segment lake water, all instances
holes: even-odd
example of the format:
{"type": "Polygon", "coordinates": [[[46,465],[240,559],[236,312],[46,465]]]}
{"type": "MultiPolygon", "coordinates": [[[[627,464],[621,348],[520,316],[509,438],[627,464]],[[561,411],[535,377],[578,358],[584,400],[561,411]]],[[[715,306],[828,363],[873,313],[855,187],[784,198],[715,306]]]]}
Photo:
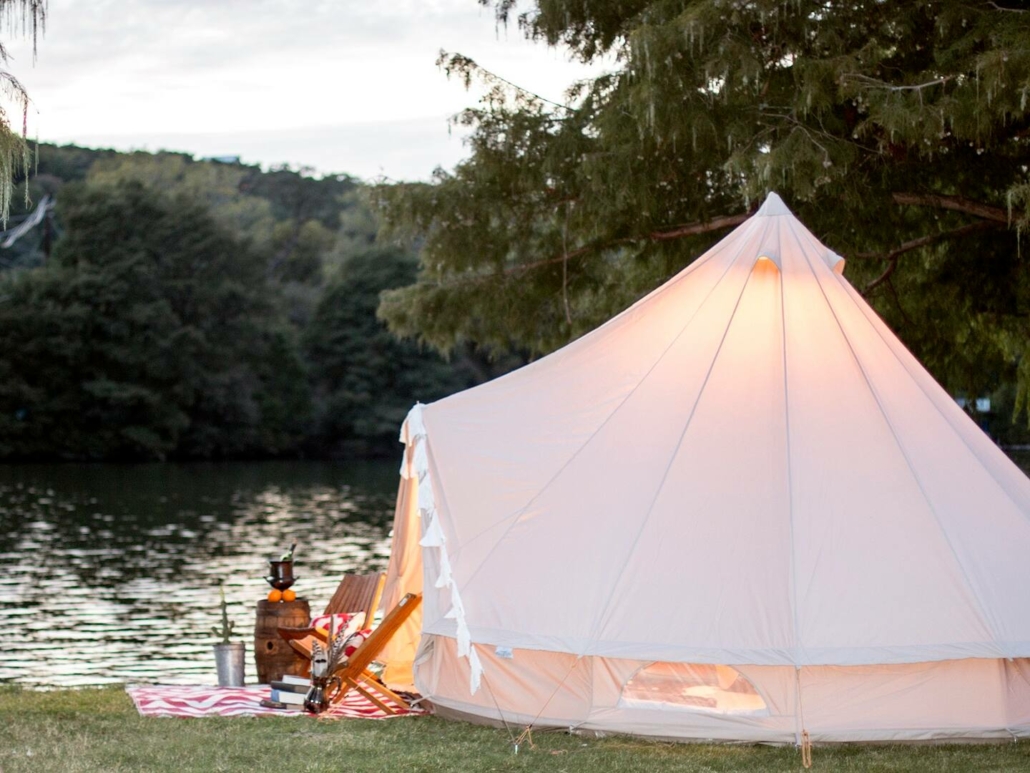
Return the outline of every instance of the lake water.
{"type": "Polygon", "coordinates": [[[5,639],[0,666],[0,683],[64,687],[126,682],[215,683],[212,627],[220,623],[219,584],[223,580],[236,639],[247,641],[247,682],[256,682],[252,648],[256,601],[267,595],[267,562],[297,540],[295,590],[320,613],[344,573],[386,569],[397,479],[397,463],[266,462],[213,464],[0,466],[0,627],[5,639]]]}

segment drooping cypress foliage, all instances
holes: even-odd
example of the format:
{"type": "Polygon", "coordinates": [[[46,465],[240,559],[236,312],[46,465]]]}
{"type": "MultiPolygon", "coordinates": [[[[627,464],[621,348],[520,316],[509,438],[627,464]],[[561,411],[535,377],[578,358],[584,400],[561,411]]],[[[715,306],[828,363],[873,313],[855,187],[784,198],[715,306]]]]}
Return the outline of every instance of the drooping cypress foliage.
{"type": "MultiPolygon", "coordinates": [[[[0,41],[0,94],[3,98],[0,102],[0,222],[6,225],[15,191],[14,181],[18,177],[25,178],[32,165],[32,155],[27,141],[29,96],[25,88],[15,75],[8,69],[11,59],[6,46],[0,41]],[[11,107],[17,108],[12,116],[11,107]]],[[[0,0],[0,30],[8,34],[28,36],[32,38],[34,55],[39,36],[45,31],[48,0],[0,0]]],[[[28,204],[28,188],[25,187],[25,200],[28,204]]]]}
{"type": "Polygon", "coordinates": [[[1024,404],[1030,379],[1030,277],[1021,236],[1030,222],[1030,12],[1018,3],[947,0],[652,0],[537,0],[520,16],[513,0],[483,1],[530,38],[565,47],[582,60],[606,62],[606,72],[571,89],[567,105],[556,105],[493,77],[460,55],[442,55],[441,64],[451,76],[485,79],[490,87],[484,100],[455,119],[470,130],[470,158],[429,183],[379,187],[380,212],[394,235],[421,241],[421,270],[416,284],[386,294],[380,311],[394,329],[445,349],[460,341],[545,353],[590,329],[681,269],[751,211],[769,189],[778,191],[819,238],[849,259],[848,275],[939,377],[954,389],[977,393],[1018,377],[1024,404]]]}

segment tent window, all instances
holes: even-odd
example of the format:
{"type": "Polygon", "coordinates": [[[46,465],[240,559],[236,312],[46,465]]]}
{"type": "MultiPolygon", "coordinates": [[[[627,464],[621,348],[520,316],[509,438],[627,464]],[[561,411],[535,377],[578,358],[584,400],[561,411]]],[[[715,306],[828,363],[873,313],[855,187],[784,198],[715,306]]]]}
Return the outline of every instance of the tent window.
{"type": "Polygon", "coordinates": [[[625,686],[619,701],[619,706],[628,708],[679,709],[710,713],[758,716],[769,715],[766,703],[751,683],[735,669],[721,665],[670,663],[654,663],[637,672],[625,686]]]}

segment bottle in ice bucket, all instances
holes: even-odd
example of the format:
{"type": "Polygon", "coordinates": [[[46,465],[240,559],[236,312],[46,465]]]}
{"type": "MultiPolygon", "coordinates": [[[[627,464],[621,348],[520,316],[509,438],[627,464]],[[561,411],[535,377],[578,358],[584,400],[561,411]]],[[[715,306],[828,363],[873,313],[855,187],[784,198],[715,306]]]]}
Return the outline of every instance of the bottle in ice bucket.
{"type": "Polygon", "coordinates": [[[270,567],[270,576],[265,579],[276,589],[280,591],[284,591],[294,584],[296,579],[293,574],[293,560],[296,543],[294,542],[278,561],[274,560],[269,561],[270,567]]]}

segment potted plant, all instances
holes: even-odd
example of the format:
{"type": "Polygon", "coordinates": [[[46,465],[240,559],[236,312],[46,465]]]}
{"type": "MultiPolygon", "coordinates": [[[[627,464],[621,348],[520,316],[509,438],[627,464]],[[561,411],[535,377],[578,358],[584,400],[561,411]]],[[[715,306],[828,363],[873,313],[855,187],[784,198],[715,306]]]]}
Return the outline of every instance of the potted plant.
{"type": "Polygon", "coordinates": [[[241,641],[231,642],[230,638],[235,624],[227,618],[227,603],[224,591],[224,586],[220,585],[221,605],[221,629],[213,626],[212,630],[215,635],[221,638],[221,642],[215,644],[214,649],[218,680],[218,686],[244,686],[245,643],[241,641]]]}

